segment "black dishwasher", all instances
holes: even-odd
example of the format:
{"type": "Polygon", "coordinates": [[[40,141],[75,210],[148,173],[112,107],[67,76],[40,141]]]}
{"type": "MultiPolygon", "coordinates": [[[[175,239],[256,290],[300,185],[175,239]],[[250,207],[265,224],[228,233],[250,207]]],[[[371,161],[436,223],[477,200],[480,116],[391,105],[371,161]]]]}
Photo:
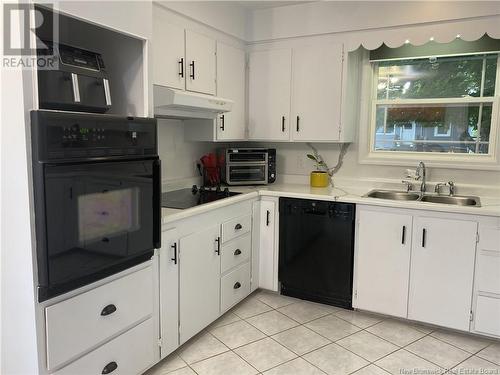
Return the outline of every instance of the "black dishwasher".
{"type": "Polygon", "coordinates": [[[355,211],[355,204],[288,198],[280,198],[279,280],[282,294],[299,298],[352,309],[352,291],[353,267],[355,211]]]}

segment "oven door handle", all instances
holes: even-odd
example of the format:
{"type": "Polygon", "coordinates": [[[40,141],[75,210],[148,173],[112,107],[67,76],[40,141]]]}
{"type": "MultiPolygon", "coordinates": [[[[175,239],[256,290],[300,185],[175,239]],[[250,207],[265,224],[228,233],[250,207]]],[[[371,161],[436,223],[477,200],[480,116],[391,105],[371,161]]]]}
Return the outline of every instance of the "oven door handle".
{"type": "Polygon", "coordinates": [[[153,161],[153,241],[154,247],[159,249],[161,246],[161,160],[157,159],[153,161]]]}

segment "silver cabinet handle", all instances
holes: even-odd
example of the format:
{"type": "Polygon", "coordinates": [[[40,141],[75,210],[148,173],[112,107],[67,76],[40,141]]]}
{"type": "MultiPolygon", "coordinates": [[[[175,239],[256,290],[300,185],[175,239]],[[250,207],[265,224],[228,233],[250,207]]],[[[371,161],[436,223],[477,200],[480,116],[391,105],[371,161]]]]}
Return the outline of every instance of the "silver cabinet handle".
{"type": "Polygon", "coordinates": [[[110,88],[108,79],[104,78],[103,81],[104,85],[105,97],[107,107],[112,105],[111,99],[110,88]]]}
{"type": "Polygon", "coordinates": [[[74,102],[80,103],[78,102],[82,101],[80,99],[79,86],[78,78],[77,74],[73,73],[71,73],[72,85],[74,98],[74,102]]]}

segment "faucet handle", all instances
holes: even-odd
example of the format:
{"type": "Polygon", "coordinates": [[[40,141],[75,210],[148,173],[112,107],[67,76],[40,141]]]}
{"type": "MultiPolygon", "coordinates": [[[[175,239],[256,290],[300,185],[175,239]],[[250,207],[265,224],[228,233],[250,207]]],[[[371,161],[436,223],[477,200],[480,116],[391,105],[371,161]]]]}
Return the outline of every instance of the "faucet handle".
{"type": "Polygon", "coordinates": [[[402,183],[406,185],[406,191],[409,192],[413,190],[413,184],[411,182],[404,180],[402,180],[402,183]]]}
{"type": "Polygon", "coordinates": [[[452,181],[450,181],[447,183],[449,187],[449,195],[452,196],[455,194],[455,183],[452,181]]]}

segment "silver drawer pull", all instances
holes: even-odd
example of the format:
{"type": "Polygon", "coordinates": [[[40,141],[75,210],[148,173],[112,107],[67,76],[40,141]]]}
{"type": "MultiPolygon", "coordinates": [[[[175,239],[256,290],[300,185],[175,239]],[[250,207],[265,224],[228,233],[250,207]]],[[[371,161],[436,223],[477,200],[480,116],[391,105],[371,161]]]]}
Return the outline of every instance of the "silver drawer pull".
{"type": "Polygon", "coordinates": [[[240,249],[237,249],[234,251],[234,255],[240,255],[242,253],[240,249]]]}
{"type": "Polygon", "coordinates": [[[242,285],[238,282],[236,282],[233,287],[235,289],[239,289],[241,286],[242,285]]]}

